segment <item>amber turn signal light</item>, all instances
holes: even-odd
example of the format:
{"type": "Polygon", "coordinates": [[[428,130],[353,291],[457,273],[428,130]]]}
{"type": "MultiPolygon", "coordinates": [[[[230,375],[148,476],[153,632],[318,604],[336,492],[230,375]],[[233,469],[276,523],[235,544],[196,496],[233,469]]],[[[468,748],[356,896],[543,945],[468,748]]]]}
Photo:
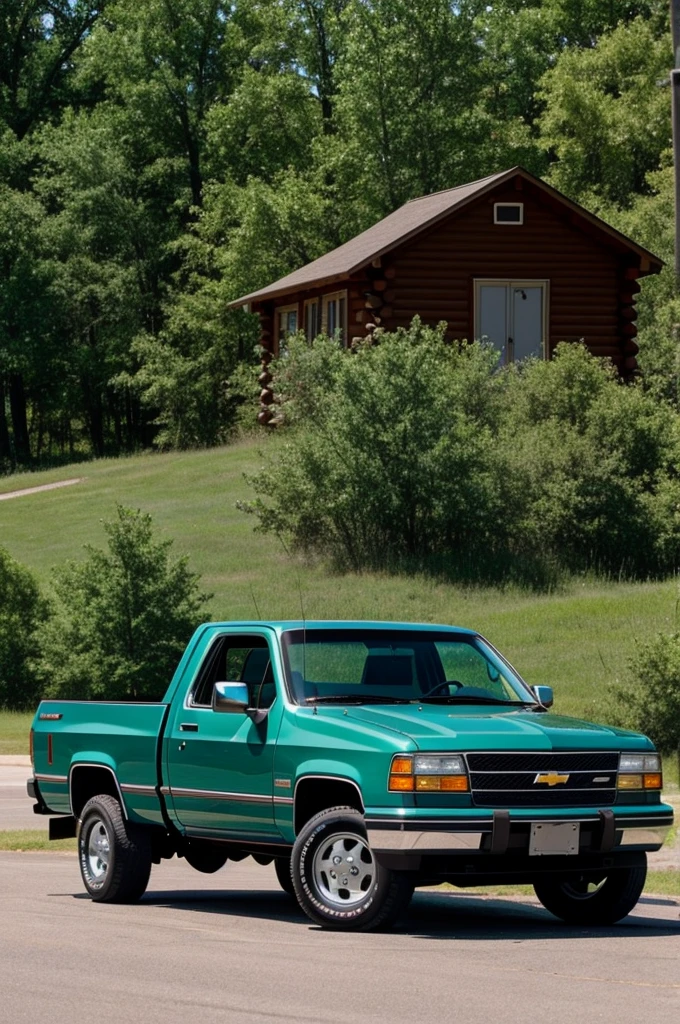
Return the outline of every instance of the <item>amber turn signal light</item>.
{"type": "Polygon", "coordinates": [[[662,789],[662,773],[645,773],[643,779],[645,789],[662,789]]]}
{"type": "Polygon", "coordinates": [[[437,791],[460,792],[467,792],[468,788],[468,782],[466,776],[419,775],[415,777],[417,791],[437,791]]]}
{"type": "Polygon", "coordinates": [[[409,792],[414,790],[414,777],[411,775],[390,774],[389,779],[389,791],[395,792],[409,792]]]}
{"type": "Polygon", "coordinates": [[[619,774],[618,787],[621,790],[639,790],[643,788],[643,778],[642,774],[619,774]]]}

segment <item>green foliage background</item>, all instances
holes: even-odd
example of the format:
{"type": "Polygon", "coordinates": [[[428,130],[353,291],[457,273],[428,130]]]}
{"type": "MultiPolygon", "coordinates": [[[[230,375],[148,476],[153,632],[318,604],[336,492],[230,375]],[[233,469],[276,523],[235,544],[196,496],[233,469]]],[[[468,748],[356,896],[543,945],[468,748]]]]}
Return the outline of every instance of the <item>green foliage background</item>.
{"type": "MultiPolygon", "coordinates": [[[[664,85],[671,62],[667,0],[292,0],[16,0],[4,0],[0,29],[0,471],[155,447],[178,448],[216,444],[232,436],[243,397],[241,363],[251,361],[258,336],[253,317],[228,309],[229,301],[322,254],[411,198],[522,163],[672,261],[669,89],[664,85]]],[[[644,284],[640,301],[641,357],[648,389],[677,404],[677,307],[671,270],[644,284]]]]}
{"type": "Polygon", "coordinates": [[[559,344],[551,361],[534,360],[498,371],[498,354],[477,342],[460,348],[445,344],[444,331],[425,327],[415,320],[410,329],[382,334],[377,345],[366,342],[353,355],[323,337],[311,349],[301,336],[272,368],[284,418],[290,408],[293,433],[252,481],[259,498],[241,507],[255,514],[264,530],[276,533],[302,551],[324,554],[344,568],[425,571],[447,579],[496,582],[513,580],[544,588],[559,583],[568,573],[592,571],[610,576],[643,578],[671,573],[680,563],[680,420],[676,412],[640,387],[623,384],[614,369],[575,344],[559,344]]]}

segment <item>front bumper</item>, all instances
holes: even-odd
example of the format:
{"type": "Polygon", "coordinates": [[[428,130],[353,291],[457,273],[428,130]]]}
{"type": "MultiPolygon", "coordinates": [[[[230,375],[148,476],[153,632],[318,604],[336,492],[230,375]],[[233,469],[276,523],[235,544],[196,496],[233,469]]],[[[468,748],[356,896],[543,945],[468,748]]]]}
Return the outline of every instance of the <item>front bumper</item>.
{"type": "Polygon", "coordinates": [[[587,816],[531,817],[516,817],[506,810],[493,812],[491,818],[448,821],[419,819],[401,820],[391,817],[366,817],[367,838],[371,848],[376,854],[444,855],[486,854],[493,855],[528,855],[531,831],[534,824],[579,822],[579,841],[578,854],[610,853],[620,849],[649,852],[660,849],[673,822],[673,809],[663,804],[652,813],[616,813],[610,808],[587,816]]]}

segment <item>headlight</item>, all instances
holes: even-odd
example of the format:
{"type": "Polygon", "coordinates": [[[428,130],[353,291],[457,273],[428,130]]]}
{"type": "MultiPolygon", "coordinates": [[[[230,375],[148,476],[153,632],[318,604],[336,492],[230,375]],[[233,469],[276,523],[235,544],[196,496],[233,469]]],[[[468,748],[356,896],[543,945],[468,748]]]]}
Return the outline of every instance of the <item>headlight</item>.
{"type": "Polygon", "coordinates": [[[662,770],[661,759],[658,754],[620,754],[618,785],[619,790],[660,790],[662,786],[662,770]]]}
{"type": "Polygon", "coordinates": [[[388,790],[394,792],[469,792],[469,785],[464,758],[458,755],[397,755],[393,758],[389,775],[388,790]]]}

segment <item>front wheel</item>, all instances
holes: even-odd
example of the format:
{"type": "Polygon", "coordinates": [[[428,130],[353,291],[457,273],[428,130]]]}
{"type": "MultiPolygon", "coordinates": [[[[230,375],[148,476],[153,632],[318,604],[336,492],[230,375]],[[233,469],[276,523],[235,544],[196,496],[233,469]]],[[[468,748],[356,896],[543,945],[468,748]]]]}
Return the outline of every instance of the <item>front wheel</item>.
{"type": "Polygon", "coordinates": [[[583,875],[547,877],[534,882],[534,887],[537,897],[546,909],[569,924],[599,926],[613,924],[628,915],[636,905],[644,887],[647,872],[646,855],[642,854],[639,863],[631,867],[613,869],[603,876],[584,873],[583,875]]]}
{"type": "Polygon", "coordinates": [[[89,800],[83,808],[78,836],[78,851],[81,875],[87,891],[94,901],[120,903],[133,902],[141,898],[146,889],[151,871],[152,853],[150,837],[147,829],[133,824],[126,820],[119,802],[110,795],[99,795],[89,800]]]}
{"type": "Polygon", "coordinates": [[[337,807],[322,811],[305,824],[295,842],[291,858],[291,873],[296,896],[301,907],[308,917],[324,927],[345,930],[369,931],[390,926],[408,905],[413,891],[413,883],[406,873],[392,871],[380,865],[370,850],[362,815],[351,807],[337,807]]]}

